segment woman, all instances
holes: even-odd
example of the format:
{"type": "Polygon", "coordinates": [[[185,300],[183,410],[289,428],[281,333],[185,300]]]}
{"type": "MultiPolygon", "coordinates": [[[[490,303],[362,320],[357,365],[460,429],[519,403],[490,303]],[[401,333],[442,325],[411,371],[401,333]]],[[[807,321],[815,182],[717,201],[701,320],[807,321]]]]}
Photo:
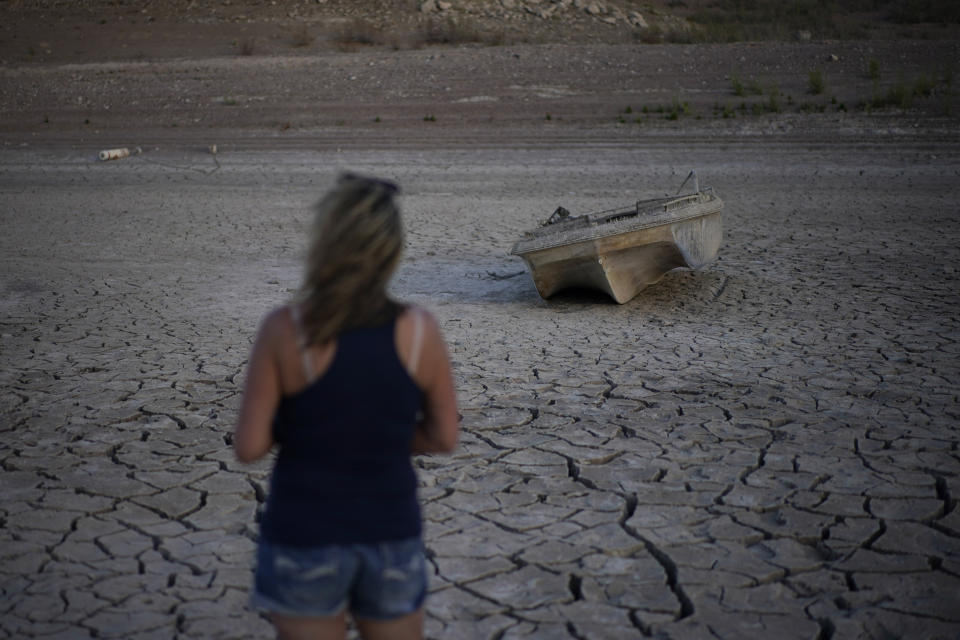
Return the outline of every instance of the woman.
{"type": "Polygon", "coordinates": [[[234,447],[240,461],[250,462],[265,456],[276,442],[279,447],[262,524],[252,604],[269,611],[280,638],[346,638],[348,610],[365,639],[421,638],[426,581],[419,508],[410,453],[451,452],[458,441],[458,415],[449,360],[437,323],[427,311],[390,300],[385,290],[400,257],[404,237],[394,199],[395,184],[346,174],[317,207],[304,283],[295,303],[274,310],[264,319],[252,350],[234,447]]]}

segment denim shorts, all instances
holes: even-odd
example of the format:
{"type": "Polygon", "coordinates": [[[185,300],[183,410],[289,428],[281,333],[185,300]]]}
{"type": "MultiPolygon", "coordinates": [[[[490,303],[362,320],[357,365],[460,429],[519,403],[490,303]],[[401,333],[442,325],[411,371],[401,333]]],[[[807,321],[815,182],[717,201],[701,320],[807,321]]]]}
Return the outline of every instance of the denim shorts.
{"type": "Polygon", "coordinates": [[[258,549],[254,588],[250,604],[255,608],[290,617],[332,617],[347,609],[358,619],[387,620],[413,613],[424,603],[427,590],[426,564],[420,537],[370,544],[330,545],[303,548],[275,545],[261,540],[258,549]]]}

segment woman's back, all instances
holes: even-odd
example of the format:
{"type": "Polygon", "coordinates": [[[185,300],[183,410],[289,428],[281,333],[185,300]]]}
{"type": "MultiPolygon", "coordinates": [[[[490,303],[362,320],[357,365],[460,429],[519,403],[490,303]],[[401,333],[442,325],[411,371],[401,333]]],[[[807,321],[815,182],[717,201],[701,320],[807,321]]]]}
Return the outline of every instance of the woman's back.
{"type": "Polygon", "coordinates": [[[395,321],[379,326],[353,329],[338,336],[330,363],[320,375],[312,376],[310,370],[313,355],[307,349],[300,358],[305,365],[305,386],[281,400],[274,423],[274,438],[280,446],[271,485],[270,498],[261,527],[262,535],[272,542],[295,545],[400,539],[420,534],[420,515],[416,495],[416,480],[410,460],[411,446],[422,401],[422,392],[399,357],[395,343],[395,321]]]}

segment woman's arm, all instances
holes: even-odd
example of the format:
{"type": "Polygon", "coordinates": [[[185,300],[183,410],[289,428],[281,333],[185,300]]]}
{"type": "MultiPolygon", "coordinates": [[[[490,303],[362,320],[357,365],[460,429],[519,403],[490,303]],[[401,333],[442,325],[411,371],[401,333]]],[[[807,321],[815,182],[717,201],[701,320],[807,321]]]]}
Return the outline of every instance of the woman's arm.
{"type": "Polygon", "coordinates": [[[450,453],[456,448],[459,435],[459,418],[450,362],[445,343],[436,321],[431,314],[417,309],[413,313],[421,313],[424,326],[423,344],[416,378],[424,392],[424,415],[415,432],[412,448],[413,454],[428,453],[450,453]]]}
{"type": "Polygon", "coordinates": [[[233,439],[233,445],[238,459],[243,462],[252,462],[266,455],[273,445],[272,426],[275,412],[281,397],[280,379],[277,352],[278,337],[282,320],[282,309],[273,312],[267,316],[261,325],[250,356],[240,413],[233,439]]]}

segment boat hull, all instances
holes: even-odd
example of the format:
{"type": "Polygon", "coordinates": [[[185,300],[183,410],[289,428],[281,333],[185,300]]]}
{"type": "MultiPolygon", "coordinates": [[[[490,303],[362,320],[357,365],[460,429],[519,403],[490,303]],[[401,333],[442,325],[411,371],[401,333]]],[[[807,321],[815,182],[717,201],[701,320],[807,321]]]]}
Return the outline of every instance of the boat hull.
{"type": "Polygon", "coordinates": [[[719,209],[698,216],[616,234],[527,252],[516,252],[525,260],[539,294],[545,299],[564,289],[579,287],[604,291],[620,304],[627,302],[648,286],[657,282],[668,272],[678,267],[699,268],[716,259],[722,239],[722,219],[719,209]]]}

